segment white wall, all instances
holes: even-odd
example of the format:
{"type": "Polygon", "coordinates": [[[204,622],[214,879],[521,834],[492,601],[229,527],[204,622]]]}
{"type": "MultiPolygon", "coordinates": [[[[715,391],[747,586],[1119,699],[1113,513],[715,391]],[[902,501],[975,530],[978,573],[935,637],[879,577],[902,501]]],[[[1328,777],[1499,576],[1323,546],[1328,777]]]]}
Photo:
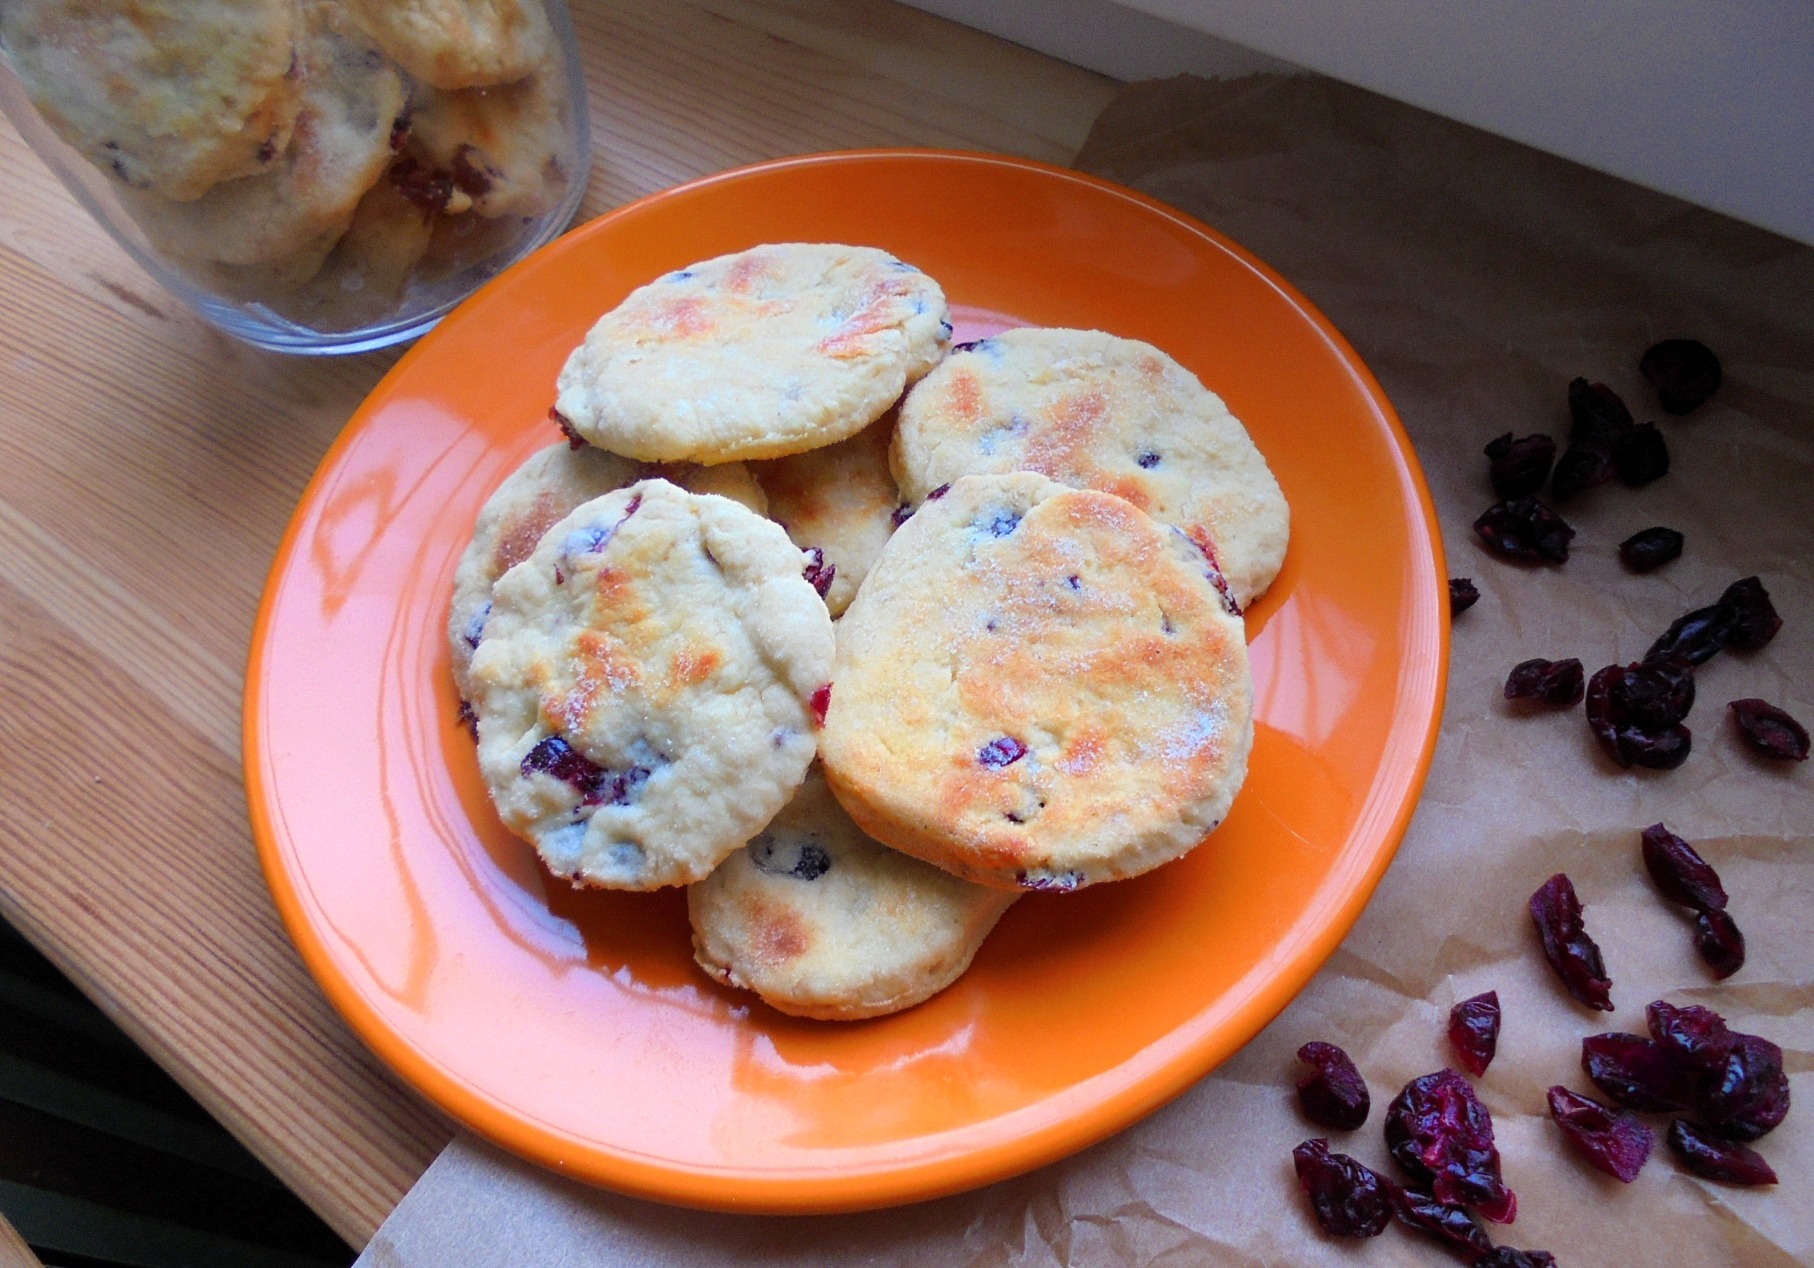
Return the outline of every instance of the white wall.
{"type": "Polygon", "coordinates": [[[1125,80],[1191,71],[1217,76],[1278,67],[1265,56],[1310,68],[1702,204],[1805,242],[1814,243],[1814,0],[1121,0],[908,0],[918,6],[1125,80]]]}

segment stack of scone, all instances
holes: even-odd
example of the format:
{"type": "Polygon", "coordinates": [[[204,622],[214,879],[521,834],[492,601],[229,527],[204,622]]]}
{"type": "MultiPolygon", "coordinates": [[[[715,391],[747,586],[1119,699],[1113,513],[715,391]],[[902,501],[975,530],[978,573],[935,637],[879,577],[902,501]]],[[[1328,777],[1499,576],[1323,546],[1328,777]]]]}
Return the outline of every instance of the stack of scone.
{"type": "Polygon", "coordinates": [[[955,347],[941,287],[915,268],[871,247],[770,245],[694,265],[651,282],[601,318],[561,371],[553,417],[569,438],[535,455],[488,501],[458,572],[449,629],[455,678],[476,722],[480,766],[504,823],[533,844],[550,872],[575,884],[636,890],[687,884],[697,962],[716,981],[752,990],[782,1012],[821,1018],[871,1017],[914,1005],[956,980],[1015,896],[1132,877],[1191,851],[1222,821],[1245,776],[1253,719],[1242,607],[1267,588],[1284,560],[1289,512],[1275,480],[1241,424],[1189,372],[1152,346],[1096,332],[1023,328],[955,347]]]}
{"type": "Polygon", "coordinates": [[[0,8],[0,41],[43,119],[109,178],[150,244],[212,292],[267,305],[305,324],[333,330],[369,323],[397,306],[409,282],[433,282],[502,250],[563,198],[573,160],[564,58],[540,0],[7,0],[0,8]]]}

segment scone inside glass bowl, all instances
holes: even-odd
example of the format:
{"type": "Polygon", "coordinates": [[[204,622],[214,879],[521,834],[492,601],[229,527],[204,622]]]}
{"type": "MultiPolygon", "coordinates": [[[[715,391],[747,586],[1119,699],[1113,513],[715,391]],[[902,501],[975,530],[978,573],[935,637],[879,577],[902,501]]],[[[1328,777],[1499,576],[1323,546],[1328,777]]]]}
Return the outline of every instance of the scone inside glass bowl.
{"type": "Polygon", "coordinates": [[[459,0],[430,9],[442,23],[398,23],[388,0],[236,0],[213,6],[143,5],[127,0],[8,0],[0,9],[0,107],[86,210],[154,279],[223,331],[265,348],[309,355],[359,352],[412,339],[499,272],[562,232],[584,195],[590,152],[584,82],[565,0],[513,0],[477,6],[459,0]]]}

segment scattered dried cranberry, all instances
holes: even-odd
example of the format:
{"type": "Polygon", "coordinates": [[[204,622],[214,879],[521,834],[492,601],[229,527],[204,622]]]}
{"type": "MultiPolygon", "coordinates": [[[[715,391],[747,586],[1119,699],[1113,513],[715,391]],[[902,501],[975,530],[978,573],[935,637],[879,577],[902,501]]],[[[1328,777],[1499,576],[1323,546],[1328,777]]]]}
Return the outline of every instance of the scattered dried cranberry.
{"type": "Polygon", "coordinates": [[[1364,1124],[1370,1109],[1370,1096],[1364,1080],[1345,1051],[1336,1045],[1320,1042],[1309,1042],[1298,1049],[1298,1059],[1315,1067],[1298,1081],[1297,1088],[1300,1102],[1307,1117],[1317,1124],[1341,1130],[1355,1130],[1364,1124]]]}
{"type": "Polygon", "coordinates": [[[1569,439],[1573,444],[1607,445],[1616,433],[1635,424],[1634,417],[1619,395],[1604,382],[1590,382],[1583,377],[1577,377],[1568,384],[1568,403],[1571,420],[1569,439]]]}
{"type": "Polygon", "coordinates": [[[813,546],[804,552],[809,557],[803,569],[803,577],[823,599],[829,591],[836,574],[836,565],[825,565],[823,549],[813,546]]]}
{"type": "Polygon", "coordinates": [[[1537,1250],[1522,1250],[1500,1245],[1474,1263],[1474,1268],[1555,1268],[1555,1257],[1548,1252],[1537,1250]]]}
{"type": "Polygon", "coordinates": [[[1496,1044],[1501,1022],[1501,1010],[1496,991],[1490,991],[1462,1001],[1453,1006],[1449,1018],[1448,1037],[1463,1067],[1477,1077],[1484,1074],[1496,1052],[1496,1044]]]}
{"type": "Polygon", "coordinates": [[[1538,930],[1546,957],[1572,997],[1588,1007],[1605,1011],[1614,1009],[1610,996],[1611,981],[1607,976],[1600,950],[1585,930],[1581,906],[1572,883],[1565,874],[1558,873],[1547,880],[1530,898],[1529,909],[1538,930]]]}
{"type": "Polygon", "coordinates": [[[1504,558],[1532,562],[1547,560],[1558,563],[1565,562],[1568,556],[1568,544],[1576,532],[1555,512],[1532,497],[1497,503],[1475,520],[1474,529],[1490,549],[1504,558]]]}
{"type": "Polygon", "coordinates": [[[1659,999],[1646,1007],[1647,1026],[1652,1036],[1671,1060],[1689,1071],[1711,1072],[1719,1068],[1732,1048],[1733,1038],[1722,1017],[1711,1010],[1697,1005],[1677,1007],[1659,999]]]}
{"type": "Polygon", "coordinates": [[[1011,736],[1003,736],[991,741],[979,750],[977,759],[980,764],[991,769],[998,769],[1010,765],[1024,757],[1028,751],[1023,743],[1011,736]]]}
{"type": "Polygon", "coordinates": [[[1552,480],[1551,495],[1558,502],[1567,501],[1580,491],[1605,483],[1612,478],[1615,470],[1609,452],[1579,447],[1570,447],[1556,464],[1552,480]]]}
{"type": "Polygon", "coordinates": [[[1715,1133],[1730,1139],[1755,1140],[1773,1130],[1786,1117],[1790,1104],[1790,1085],[1782,1064],[1782,1051],[1776,1044],[1759,1036],[1732,1031],[1730,1047],[1704,1087],[1698,1106],[1715,1133]]]}
{"type": "Polygon", "coordinates": [[[1634,1181],[1654,1145],[1653,1131],[1627,1111],[1615,1110],[1558,1085],[1550,1087],[1547,1094],[1550,1113],[1563,1133],[1591,1165],[1626,1183],[1634,1181]]]}
{"type": "Polygon", "coordinates": [[[1480,597],[1479,591],[1470,578],[1451,578],[1449,582],[1449,592],[1452,619],[1476,604],[1480,597]]]}
{"type": "Polygon", "coordinates": [[[1716,977],[1722,980],[1733,975],[1744,966],[1746,952],[1743,934],[1730,914],[1722,910],[1698,912],[1696,916],[1694,940],[1696,949],[1702,958],[1713,970],[1716,977]]]}
{"type": "Polygon", "coordinates": [[[1510,431],[1486,444],[1484,453],[1490,460],[1490,477],[1494,490],[1503,501],[1529,497],[1537,493],[1548,478],[1557,450],[1555,442],[1549,435],[1535,434],[1514,440],[1510,431]]]}
{"type": "Polygon", "coordinates": [[[1706,345],[1691,339],[1669,339],[1655,344],[1643,354],[1639,364],[1640,371],[1657,389],[1661,408],[1667,413],[1678,416],[1689,413],[1712,395],[1720,385],[1723,376],[1719,359],[1706,345]]]}
{"type": "Polygon", "coordinates": [[[1385,1116],[1385,1135],[1389,1151],[1406,1173],[1428,1187],[1437,1200],[1446,1204],[1472,1206],[1491,1221],[1510,1224],[1516,1215],[1516,1196],[1503,1184],[1490,1114],[1462,1075],[1448,1068],[1410,1081],[1390,1105],[1385,1116]]]}
{"type": "Polygon", "coordinates": [[[832,684],[828,682],[816,688],[809,698],[809,706],[815,725],[819,727],[824,726],[832,694],[832,684]]]}
{"type": "Polygon", "coordinates": [[[1349,1156],[1329,1151],[1326,1139],[1305,1140],[1293,1150],[1293,1160],[1300,1186],[1309,1198],[1318,1223],[1330,1236],[1373,1237],[1383,1232],[1392,1215],[1391,1182],[1349,1156]]]}
{"type": "Polygon", "coordinates": [[[1683,839],[1670,832],[1662,822],[1642,829],[1641,848],[1644,864],[1657,887],[1666,899],[1700,911],[1724,910],[1728,899],[1715,870],[1683,839]]]}
{"type": "Polygon", "coordinates": [[[1628,487],[1640,488],[1668,473],[1670,462],[1665,439],[1654,423],[1644,423],[1620,431],[1613,437],[1611,458],[1619,479],[1628,487]]]}
{"type": "Polygon", "coordinates": [[[548,412],[548,418],[557,425],[566,438],[571,449],[575,451],[585,448],[588,443],[574,428],[569,420],[556,408],[551,407],[548,412]]]}
{"type": "Polygon", "coordinates": [[[1784,760],[1806,761],[1810,752],[1809,732],[1787,712],[1759,698],[1748,698],[1728,703],[1735,721],[1752,746],[1764,756],[1784,760]]]}
{"type": "Polygon", "coordinates": [[[1718,605],[1727,610],[1730,619],[1726,646],[1743,650],[1757,650],[1768,644],[1783,624],[1759,578],[1752,576],[1733,582],[1722,595],[1718,605]]]}
{"type": "Polygon", "coordinates": [[[1493,1249],[1489,1237],[1464,1206],[1440,1203],[1433,1195],[1415,1189],[1392,1186],[1393,1213],[1404,1226],[1430,1237],[1459,1254],[1465,1262],[1472,1263],[1493,1249]]]}
{"type": "Polygon", "coordinates": [[[1621,1105],[1645,1112],[1664,1112],[1686,1109],[1695,1102],[1697,1080],[1693,1072],[1680,1067],[1660,1044],[1644,1037],[1625,1033],[1606,1033],[1582,1039],[1582,1065],[1588,1076],[1599,1089],[1621,1105]]]}
{"type": "Polygon", "coordinates": [[[1691,748],[1691,732],[1680,724],[1694,702],[1694,681],[1691,667],[1685,661],[1673,660],[1608,666],[1597,672],[1589,682],[1585,693],[1587,722],[1610,756],[1622,767],[1636,765],[1656,769],[1671,769],[1685,760],[1691,748]]]}
{"type": "Polygon", "coordinates": [[[1743,1145],[1715,1137],[1702,1128],[1683,1119],[1675,1119],[1666,1136],[1672,1151],[1687,1170],[1704,1179],[1740,1185],[1773,1185],[1779,1182],[1772,1168],[1759,1154],[1743,1145]]]}
{"type": "Polygon", "coordinates": [[[1682,533],[1665,527],[1657,526],[1640,531],[1620,544],[1619,550],[1621,559],[1628,568],[1638,572],[1649,572],[1681,556],[1685,538],[1682,533]]]}
{"type": "Polygon", "coordinates": [[[1584,693],[1584,670],[1581,662],[1574,658],[1553,662],[1538,658],[1523,662],[1513,668],[1504,686],[1504,695],[1507,700],[1522,699],[1560,706],[1572,706],[1582,700],[1584,693]]]}
{"type": "Polygon", "coordinates": [[[1682,659],[1693,665],[1703,664],[1725,646],[1731,631],[1731,612],[1720,603],[1690,611],[1672,623],[1666,632],[1653,643],[1646,653],[1645,660],[1682,659]]]}

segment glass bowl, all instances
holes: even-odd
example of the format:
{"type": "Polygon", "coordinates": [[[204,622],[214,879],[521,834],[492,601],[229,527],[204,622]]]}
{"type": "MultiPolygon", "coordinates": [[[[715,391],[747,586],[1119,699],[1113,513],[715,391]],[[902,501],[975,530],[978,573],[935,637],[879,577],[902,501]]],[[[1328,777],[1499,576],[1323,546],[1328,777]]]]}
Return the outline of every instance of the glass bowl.
{"type": "Polygon", "coordinates": [[[218,328],[259,347],[300,354],[357,353],[413,339],[498,273],[556,236],[569,224],[585,191],[591,156],[584,80],[566,0],[530,0],[471,9],[473,14],[515,13],[515,31],[424,32],[386,20],[405,9],[386,0],[303,0],[302,5],[242,3],[230,29],[209,27],[215,5],[184,10],[112,0],[78,6],[38,0],[8,0],[0,14],[0,108],[84,207],[152,277],[218,328]]]}

